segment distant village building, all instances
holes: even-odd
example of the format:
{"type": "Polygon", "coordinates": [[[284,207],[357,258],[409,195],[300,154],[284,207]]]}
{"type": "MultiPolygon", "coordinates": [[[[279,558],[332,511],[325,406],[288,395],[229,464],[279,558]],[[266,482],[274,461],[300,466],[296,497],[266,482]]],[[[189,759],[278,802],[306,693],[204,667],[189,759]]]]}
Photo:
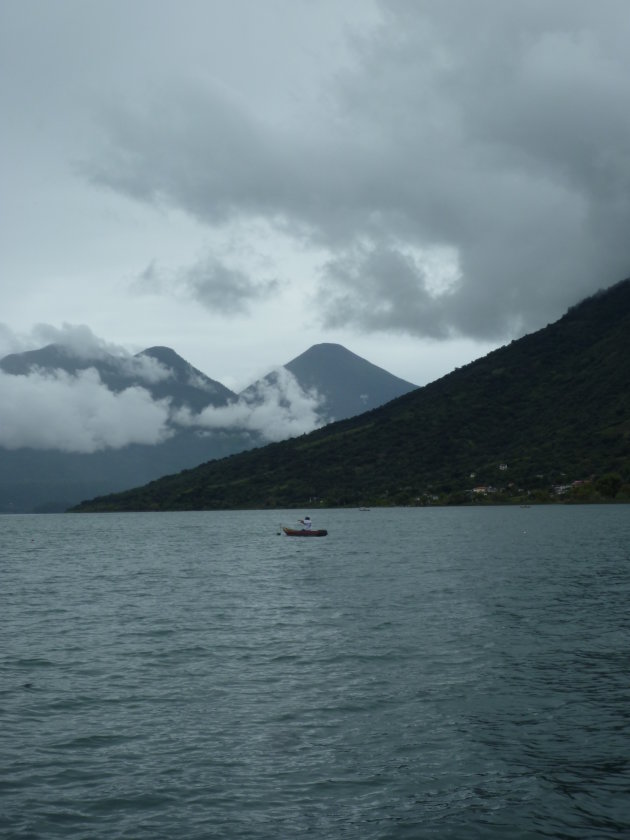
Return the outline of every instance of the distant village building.
{"type": "Polygon", "coordinates": [[[573,489],[577,488],[584,485],[591,484],[590,479],[583,479],[581,480],[576,480],[569,484],[554,485],[552,489],[556,495],[562,495],[568,492],[573,489]]]}
{"type": "Polygon", "coordinates": [[[571,484],[567,484],[563,485],[554,485],[553,490],[556,495],[561,495],[567,493],[571,488],[571,484]]]}
{"type": "Polygon", "coordinates": [[[502,471],[506,471],[508,468],[507,464],[503,463],[499,465],[499,469],[502,471]]]}

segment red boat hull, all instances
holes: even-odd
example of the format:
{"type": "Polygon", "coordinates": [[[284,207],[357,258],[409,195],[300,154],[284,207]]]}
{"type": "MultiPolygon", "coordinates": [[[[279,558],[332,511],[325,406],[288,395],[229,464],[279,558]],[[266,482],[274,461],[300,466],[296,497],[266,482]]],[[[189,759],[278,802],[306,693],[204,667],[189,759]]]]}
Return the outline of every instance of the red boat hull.
{"type": "Polygon", "coordinates": [[[310,537],[322,537],[328,534],[327,530],[320,529],[316,530],[314,529],[308,530],[304,529],[298,530],[282,526],[283,531],[287,536],[310,537]]]}

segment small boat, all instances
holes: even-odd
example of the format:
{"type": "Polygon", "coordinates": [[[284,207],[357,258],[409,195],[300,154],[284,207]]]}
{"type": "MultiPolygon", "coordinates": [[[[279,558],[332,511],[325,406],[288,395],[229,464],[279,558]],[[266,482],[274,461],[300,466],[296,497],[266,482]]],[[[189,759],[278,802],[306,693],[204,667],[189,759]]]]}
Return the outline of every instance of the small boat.
{"type": "Polygon", "coordinates": [[[328,534],[327,530],[321,529],[293,529],[286,526],[282,526],[282,529],[287,536],[306,537],[322,537],[328,534]]]}

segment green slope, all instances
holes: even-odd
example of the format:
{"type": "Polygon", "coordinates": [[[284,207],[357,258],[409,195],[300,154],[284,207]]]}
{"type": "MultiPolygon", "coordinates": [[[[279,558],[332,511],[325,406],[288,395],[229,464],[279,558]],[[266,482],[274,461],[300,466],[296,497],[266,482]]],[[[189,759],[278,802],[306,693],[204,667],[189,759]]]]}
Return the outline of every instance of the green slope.
{"type": "Polygon", "coordinates": [[[469,493],[475,485],[490,485],[498,490],[492,500],[544,499],[551,486],[591,479],[590,491],[580,488],[583,498],[595,498],[628,492],[619,486],[630,481],[630,280],[626,280],[574,306],[562,319],[387,405],[304,436],[206,464],[133,490],[81,504],[76,510],[167,510],[302,506],[316,499],[326,505],[409,504],[427,501],[462,502],[483,496],[469,493]]]}

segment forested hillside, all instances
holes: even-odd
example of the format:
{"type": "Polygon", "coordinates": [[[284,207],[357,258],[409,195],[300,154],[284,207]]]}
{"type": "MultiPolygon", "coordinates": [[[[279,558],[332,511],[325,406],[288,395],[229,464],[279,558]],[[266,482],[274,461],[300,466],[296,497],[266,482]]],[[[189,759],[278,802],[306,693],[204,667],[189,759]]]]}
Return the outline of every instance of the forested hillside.
{"type": "Polygon", "coordinates": [[[430,384],[363,415],[331,425],[304,436],[206,464],[134,490],[82,504],[78,510],[151,510],[332,505],[453,503],[515,501],[630,499],[630,487],[630,280],[625,280],[571,308],[562,319],[430,384]]]}

